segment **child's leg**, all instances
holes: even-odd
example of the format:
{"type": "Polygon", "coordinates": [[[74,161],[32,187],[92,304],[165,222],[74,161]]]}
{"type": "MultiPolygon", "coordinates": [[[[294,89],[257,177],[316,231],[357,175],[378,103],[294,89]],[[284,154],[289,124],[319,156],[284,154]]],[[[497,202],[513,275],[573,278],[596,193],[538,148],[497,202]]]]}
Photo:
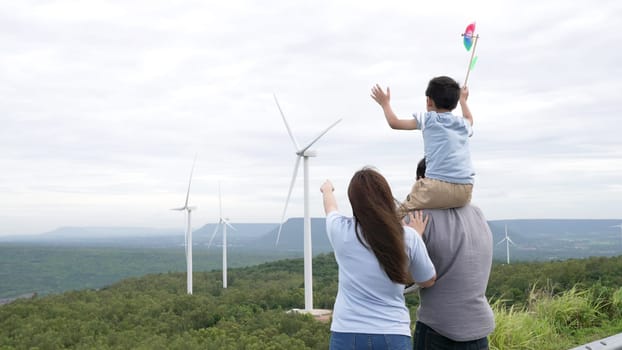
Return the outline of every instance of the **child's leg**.
{"type": "Polygon", "coordinates": [[[461,207],[469,203],[471,199],[473,185],[469,184],[456,184],[428,178],[424,178],[418,180],[413,186],[411,192],[398,209],[400,217],[404,216],[409,211],[423,209],[444,209],[461,207]]]}

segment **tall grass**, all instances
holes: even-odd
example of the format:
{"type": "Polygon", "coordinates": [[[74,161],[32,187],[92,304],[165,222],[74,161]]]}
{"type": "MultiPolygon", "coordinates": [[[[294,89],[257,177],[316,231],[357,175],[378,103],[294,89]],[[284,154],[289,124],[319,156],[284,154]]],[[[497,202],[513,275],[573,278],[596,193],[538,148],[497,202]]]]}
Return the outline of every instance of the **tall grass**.
{"type": "Polygon", "coordinates": [[[490,348],[494,350],[547,350],[569,349],[622,331],[622,287],[616,290],[598,285],[593,286],[588,289],[581,289],[576,285],[570,289],[556,294],[552,292],[553,288],[536,289],[532,287],[527,305],[507,307],[502,299],[495,300],[492,304],[496,322],[496,328],[490,337],[490,348]]]}
{"type": "Polygon", "coordinates": [[[502,302],[498,301],[492,304],[495,317],[496,327],[490,338],[490,348],[494,350],[513,349],[519,350],[542,349],[542,345],[546,343],[555,333],[552,325],[537,317],[527,310],[513,306],[506,308],[502,302]]]}

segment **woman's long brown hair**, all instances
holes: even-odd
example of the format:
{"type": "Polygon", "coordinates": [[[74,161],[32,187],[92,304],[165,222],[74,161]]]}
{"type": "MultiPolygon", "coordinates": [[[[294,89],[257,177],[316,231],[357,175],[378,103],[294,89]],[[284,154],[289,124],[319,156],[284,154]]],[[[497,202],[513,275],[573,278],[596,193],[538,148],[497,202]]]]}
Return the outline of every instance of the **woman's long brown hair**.
{"type": "Polygon", "coordinates": [[[408,284],[413,282],[408,269],[408,259],[405,247],[403,228],[397,216],[395,202],[390,188],[384,177],[376,171],[366,167],[356,172],[351,179],[348,189],[348,195],[355,220],[355,229],[358,241],[371,250],[390,279],[395,283],[408,284]],[[361,239],[360,234],[365,240],[361,239]]]}

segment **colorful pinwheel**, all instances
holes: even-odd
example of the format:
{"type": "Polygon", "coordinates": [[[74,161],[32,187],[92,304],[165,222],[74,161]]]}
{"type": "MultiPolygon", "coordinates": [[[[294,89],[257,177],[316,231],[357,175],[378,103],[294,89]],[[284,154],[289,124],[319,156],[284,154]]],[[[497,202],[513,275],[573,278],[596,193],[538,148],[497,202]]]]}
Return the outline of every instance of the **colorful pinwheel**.
{"type": "Polygon", "coordinates": [[[467,71],[466,77],[464,81],[464,86],[466,86],[468,80],[469,74],[475,65],[477,58],[475,55],[475,53],[478,37],[480,36],[475,34],[475,21],[467,26],[464,33],[462,34],[463,38],[463,43],[467,51],[471,51],[471,55],[467,71]]]}

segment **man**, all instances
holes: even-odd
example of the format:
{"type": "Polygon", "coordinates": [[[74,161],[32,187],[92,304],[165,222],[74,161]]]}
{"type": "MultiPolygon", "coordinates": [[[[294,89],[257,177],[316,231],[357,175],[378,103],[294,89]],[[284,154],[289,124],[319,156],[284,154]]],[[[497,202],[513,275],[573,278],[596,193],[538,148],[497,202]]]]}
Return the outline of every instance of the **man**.
{"type": "MultiPolygon", "coordinates": [[[[417,320],[413,340],[415,350],[459,349],[488,350],[488,336],[494,329],[494,316],[485,294],[492,264],[492,234],[485,218],[480,209],[470,204],[460,208],[425,210],[428,222],[422,237],[437,272],[437,279],[435,285],[420,290],[420,305],[417,311],[417,320]]],[[[418,177],[425,173],[425,160],[419,163],[417,171],[418,177]]],[[[410,226],[416,225],[417,217],[410,216],[410,226]]]]}

